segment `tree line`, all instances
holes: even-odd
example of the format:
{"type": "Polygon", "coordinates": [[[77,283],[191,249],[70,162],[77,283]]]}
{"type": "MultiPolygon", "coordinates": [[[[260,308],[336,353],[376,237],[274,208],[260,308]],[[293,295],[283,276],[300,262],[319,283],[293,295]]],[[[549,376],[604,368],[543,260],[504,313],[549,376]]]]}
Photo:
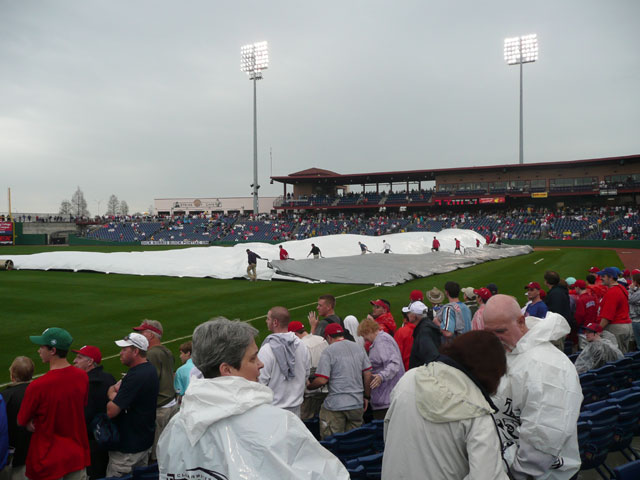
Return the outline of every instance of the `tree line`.
{"type": "MultiPolygon", "coordinates": [[[[83,192],[79,186],[73,194],[70,200],[66,199],[61,202],[59,213],[61,215],[71,215],[77,217],[90,217],[90,213],[87,207],[87,202],[83,192]]],[[[119,200],[115,194],[111,194],[107,203],[107,210],[105,214],[108,216],[117,215],[129,215],[129,206],[125,200],[119,200]]]]}

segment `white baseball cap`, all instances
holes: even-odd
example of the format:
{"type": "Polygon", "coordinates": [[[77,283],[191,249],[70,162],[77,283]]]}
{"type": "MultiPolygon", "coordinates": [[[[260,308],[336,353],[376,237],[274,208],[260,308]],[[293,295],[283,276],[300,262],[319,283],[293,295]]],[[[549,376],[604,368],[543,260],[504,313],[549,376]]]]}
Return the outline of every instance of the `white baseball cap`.
{"type": "Polygon", "coordinates": [[[132,346],[144,351],[148,351],[149,344],[147,338],[141,334],[137,333],[130,333],[121,340],[115,341],[116,345],[122,348],[132,346]]]}
{"type": "Polygon", "coordinates": [[[424,315],[428,310],[428,308],[423,302],[417,301],[411,303],[408,307],[403,307],[402,310],[403,313],[412,313],[418,315],[424,315]]]}

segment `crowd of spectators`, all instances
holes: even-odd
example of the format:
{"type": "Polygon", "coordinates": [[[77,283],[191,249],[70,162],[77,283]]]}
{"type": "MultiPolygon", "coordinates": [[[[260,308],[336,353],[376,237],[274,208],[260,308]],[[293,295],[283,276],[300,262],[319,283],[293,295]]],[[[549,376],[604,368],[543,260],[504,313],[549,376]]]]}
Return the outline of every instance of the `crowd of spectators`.
{"type": "Polygon", "coordinates": [[[116,342],[128,374],[118,381],[102,368],[102,352],[91,344],[72,351],[73,337],[65,329],[54,327],[30,337],[49,372],[33,380],[34,363],[27,357],[16,357],[10,368],[12,384],[0,396],[0,466],[14,479],[49,480],[62,477],[77,480],[127,476],[134,468],[158,461],[161,479],[178,477],[197,467],[232,479],[240,471],[265,478],[305,478],[301,472],[313,472],[326,478],[350,478],[343,464],[320,444],[303,422],[318,417],[321,440],[359,427],[371,419],[383,419],[386,423],[382,478],[518,478],[537,477],[556,470],[569,479],[580,468],[576,424],[583,398],[578,374],[617,359],[640,343],[640,270],[594,267],[564,279],[552,270],[524,285],[526,304],[500,293],[496,283],[463,287],[453,280],[426,292],[411,290],[405,306],[399,307],[380,297],[369,301],[370,314],[358,321],[353,315],[339,316],[340,307],[333,295],[322,295],[304,324],[282,306],[274,306],[266,313],[267,336],[259,347],[255,341],[257,330],[244,322],[216,318],[196,327],[191,340],[180,345],[181,366],[176,369],[171,351],[163,345],[164,326],[156,320],[145,320],[116,342]],[[579,351],[574,365],[566,354],[579,351]],[[70,351],[76,354],[72,364],[66,359],[70,351]]]}

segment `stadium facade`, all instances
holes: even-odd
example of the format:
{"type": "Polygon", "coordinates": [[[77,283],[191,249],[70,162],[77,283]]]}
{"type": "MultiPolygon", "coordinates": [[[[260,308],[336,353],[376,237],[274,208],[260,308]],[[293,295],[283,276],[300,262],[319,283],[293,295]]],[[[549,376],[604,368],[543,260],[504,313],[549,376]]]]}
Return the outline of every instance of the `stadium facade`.
{"type": "MultiPolygon", "coordinates": [[[[253,212],[253,197],[227,197],[205,198],[201,197],[195,198],[168,198],[154,199],[155,214],[167,216],[180,215],[193,215],[219,213],[230,214],[237,213],[242,215],[253,212]]],[[[268,213],[273,210],[273,206],[277,197],[259,197],[259,209],[260,213],[268,213]]]]}

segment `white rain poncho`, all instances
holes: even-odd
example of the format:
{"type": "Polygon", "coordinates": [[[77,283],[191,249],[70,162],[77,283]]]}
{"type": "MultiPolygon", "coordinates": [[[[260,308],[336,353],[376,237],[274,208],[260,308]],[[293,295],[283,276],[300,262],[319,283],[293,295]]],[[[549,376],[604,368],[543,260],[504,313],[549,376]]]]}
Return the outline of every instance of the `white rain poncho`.
{"type": "Polygon", "coordinates": [[[220,377],[213,379],[192,379],[184,397],[180,411],[171,420],[163,432],[158,443],[157,454],[161,480],[174,479],[208,480],[309,479],[330,479],[349,480],[349,475],[342,463],[332,454],[321,446],[298,417],[288,411],[272,406],[273,393],[267,386],[238,377],[220,377]]]}
{"type": "Polygon", "coordinates": [[[545,479],[568,480],[579,470],[581,462],[578,448],[577,433],[577,422],[583,397],[580,383],[575,367],[564,353],[550,343],[568,334],[570,330],[568,323],[561,315],[550,313],[543,319],[527,316],[526,323],[529,330],[518,342],[514,350],[507,353],[508,371],[502,379],[493,400],[499,412],[495,417],[502,438],[504,454],[516,479],[525,479],[527,474],[537,480],[545,479]]]}
{"type": "Polygon", "coordinates": [[[607,363],[617,361],[625,356],[620,350],[615,336],[611,333],[607,331],[602,331],[600,340],[594,340],[587,343],[577,358],[575,364],[576,369],[579,374],[586,372],[592,369],[599,368],[607,363]]]}
{"type": "Polygon", "coordinates": [[[476,480],[508,480],[500,453],[500,442],[492,416],[492,409],[480,390],[465,373],[444,363],[436,361],[410,370],[399,380],[391,395],[391,404],[385,419],[385,446],[382,475],[384,479],[411,479],[448,480],[453,479],[476,480]]]}

